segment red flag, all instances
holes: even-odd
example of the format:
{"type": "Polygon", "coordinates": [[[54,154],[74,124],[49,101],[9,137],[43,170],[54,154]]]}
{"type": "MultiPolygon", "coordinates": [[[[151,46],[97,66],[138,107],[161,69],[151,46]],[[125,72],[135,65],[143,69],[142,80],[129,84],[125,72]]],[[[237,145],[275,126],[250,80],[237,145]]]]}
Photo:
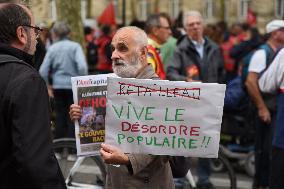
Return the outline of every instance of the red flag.
{"type": "Polygon", "coordinates": [[[246,20],[248,25],[249,24],[251,26],[255,26],[257,21],[256,16],[256,14],[250,9],[252,8],[248,8],[247,16],[246,20]]]}
{"type": "Polygon", "coordinates": [[[98,19],[98,23],[103,24],[112,25],[116,25],[115,12],[114,7],[112,2],[111,0],[105,9],[99,17],[98,19]]]}

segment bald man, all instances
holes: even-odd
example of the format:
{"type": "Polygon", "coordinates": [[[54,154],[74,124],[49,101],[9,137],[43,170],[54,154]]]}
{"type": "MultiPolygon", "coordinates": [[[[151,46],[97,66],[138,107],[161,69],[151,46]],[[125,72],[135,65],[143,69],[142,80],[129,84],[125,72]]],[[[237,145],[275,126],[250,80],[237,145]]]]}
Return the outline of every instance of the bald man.
{"type": "MultiPolygon", "coordinates": [[[[143,155],[139,154],[125,154],[119,149],[110,145],[102,144],[100,152],[102,157],[107,165],[107,169],[106,188],[109,189],[149,189],[174,189],[174,187],[171,170],[168,157],[166,156],[143,155]],[[118,166],[114,166],[110,164],[120,165],[118,166]]],[[[112,57],[112,65],[114,73],[121,77],[125,78],[148,79],[160,79],[155,73],[151,65],[147,64],[147,36],[144,31],[136,27],[130,27],[132,26],[119,29],[113,38],[111,45],[113,50],[112,57]]],[[[80,106],[73,104],[70,108],[70,116],[72,120],[78,119],[82,116],[80,106]]]]}
{"type": "Polygon", "coordinates": [[[66,188],[64,180],[56,159],[53,152],[50,131],[49,106],[49,101],[46,86],[43,80],[38,73],[32,66],[32,60],[36,45],[36,41],[41,29],[35,26],[35,20],[30,10],[26,7],[22,5],[9,3],[1,3],[0,8],[0,97],[0,147],[1,151],[0,162],[0,188],[7,189],[23,188],[36,189],[61,189],[66,188]]]}

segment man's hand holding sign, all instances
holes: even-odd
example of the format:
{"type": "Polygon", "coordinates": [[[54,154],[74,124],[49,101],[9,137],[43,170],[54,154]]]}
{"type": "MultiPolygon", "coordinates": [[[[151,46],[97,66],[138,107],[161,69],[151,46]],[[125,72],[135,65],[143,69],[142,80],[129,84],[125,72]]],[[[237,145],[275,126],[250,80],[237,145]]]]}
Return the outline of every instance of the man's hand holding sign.
{"type": "MultiPolygon", "coordinates": [[[[218,151],[221,120],[223,109],[223,103],[225,86],[216,84],[200,84],[195,83],[143,80],[141,79],[159,79],[152,67],[147,60],[148,53],[147,46],[147,35],[141,29],[131,26],[119,29],[114,36],[111,44],[113,52],[112,55],[112,65],[114,73],[123,78],[136,78],[134,79],[115,79],[113,78],[108,81],[107,112],[104,125],[106,125],[105,135],[106,139],[105,144],[100,145],[100,153],[106,163],[106,187],[110,189],[141,188],[153,188],[174,189],[173,175],[169,156],[158,156],[162,155],[183,156],[217,157],[218,151]],[[113,166],[109,164],[119,164],[119,166],[113,166]]],[[[80,105],[70,107],[70,114],[71,118],[77,120],[80,116],[80,106],[84,115],[95,114],[84,106],[90,104],[96,108],[97,101],[105,98],[98,98],[97,95],[101,91],[105,95],[105,90],[90,90],[83,88],[79,93],[84,103],[75,103],[80,105]],[[88,100],[90,94],[95,99],[92,101],[88,100]]],[[[90,132],[92,136],[102,133],[96,132],[90,132]]],[[[90,151],[87,147],[84,151],[90,151]]],[[[96,152],[97,148],[91,149],[96,152]]]]}

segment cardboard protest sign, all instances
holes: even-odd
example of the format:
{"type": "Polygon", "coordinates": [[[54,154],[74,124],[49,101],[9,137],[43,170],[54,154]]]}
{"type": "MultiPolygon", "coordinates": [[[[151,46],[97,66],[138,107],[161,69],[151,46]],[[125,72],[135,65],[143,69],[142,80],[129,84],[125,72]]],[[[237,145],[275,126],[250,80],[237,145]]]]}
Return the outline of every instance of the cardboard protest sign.
{"type": "Polygon", "coordinates": [[[74,103],[80,105],[82,109],[82,115],[81,119],[75,122],[75,133],[76,139],[77,155],[92,155],[99,154],[100,144],[105,141],[105,123],[106,105],[107,81],[107,77],[118,77],[114,74],[104,74],[100,75],[95,75],[72,77],[71,79],[73,94],[74,103]]]}
{"type": "Polygon", "coordinates": [[[106,143],[113,145],[118,147],[127,153],[133,153],[180,156],[201,157],[213,158],[218,156],[219,143],[225,91],[225,85],[213,83],[176,82],[172,81],[135,79],[115,78],[108,78],[107,92],[106,125],[106,143]]]}

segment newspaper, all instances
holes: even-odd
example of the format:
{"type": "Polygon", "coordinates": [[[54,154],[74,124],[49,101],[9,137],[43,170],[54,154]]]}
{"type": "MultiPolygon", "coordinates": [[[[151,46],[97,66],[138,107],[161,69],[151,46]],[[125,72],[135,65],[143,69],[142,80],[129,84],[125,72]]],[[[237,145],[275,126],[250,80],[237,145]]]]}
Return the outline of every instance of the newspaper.
{"type": "Polygon", "coordinates": [[[78,156],[86,156],[95,155],[99,154],[100,144],[105,141],[105,124],[106,104],[107,82],[107,77],[118,77],[114,74],[102,74],[100,75],[95,75],[72,77],[71,79],[73,95],[74,103],[80,105],[82,109],[82,116],[80,120],[75,121],[75,130],[77,153],[78,156]]]}

